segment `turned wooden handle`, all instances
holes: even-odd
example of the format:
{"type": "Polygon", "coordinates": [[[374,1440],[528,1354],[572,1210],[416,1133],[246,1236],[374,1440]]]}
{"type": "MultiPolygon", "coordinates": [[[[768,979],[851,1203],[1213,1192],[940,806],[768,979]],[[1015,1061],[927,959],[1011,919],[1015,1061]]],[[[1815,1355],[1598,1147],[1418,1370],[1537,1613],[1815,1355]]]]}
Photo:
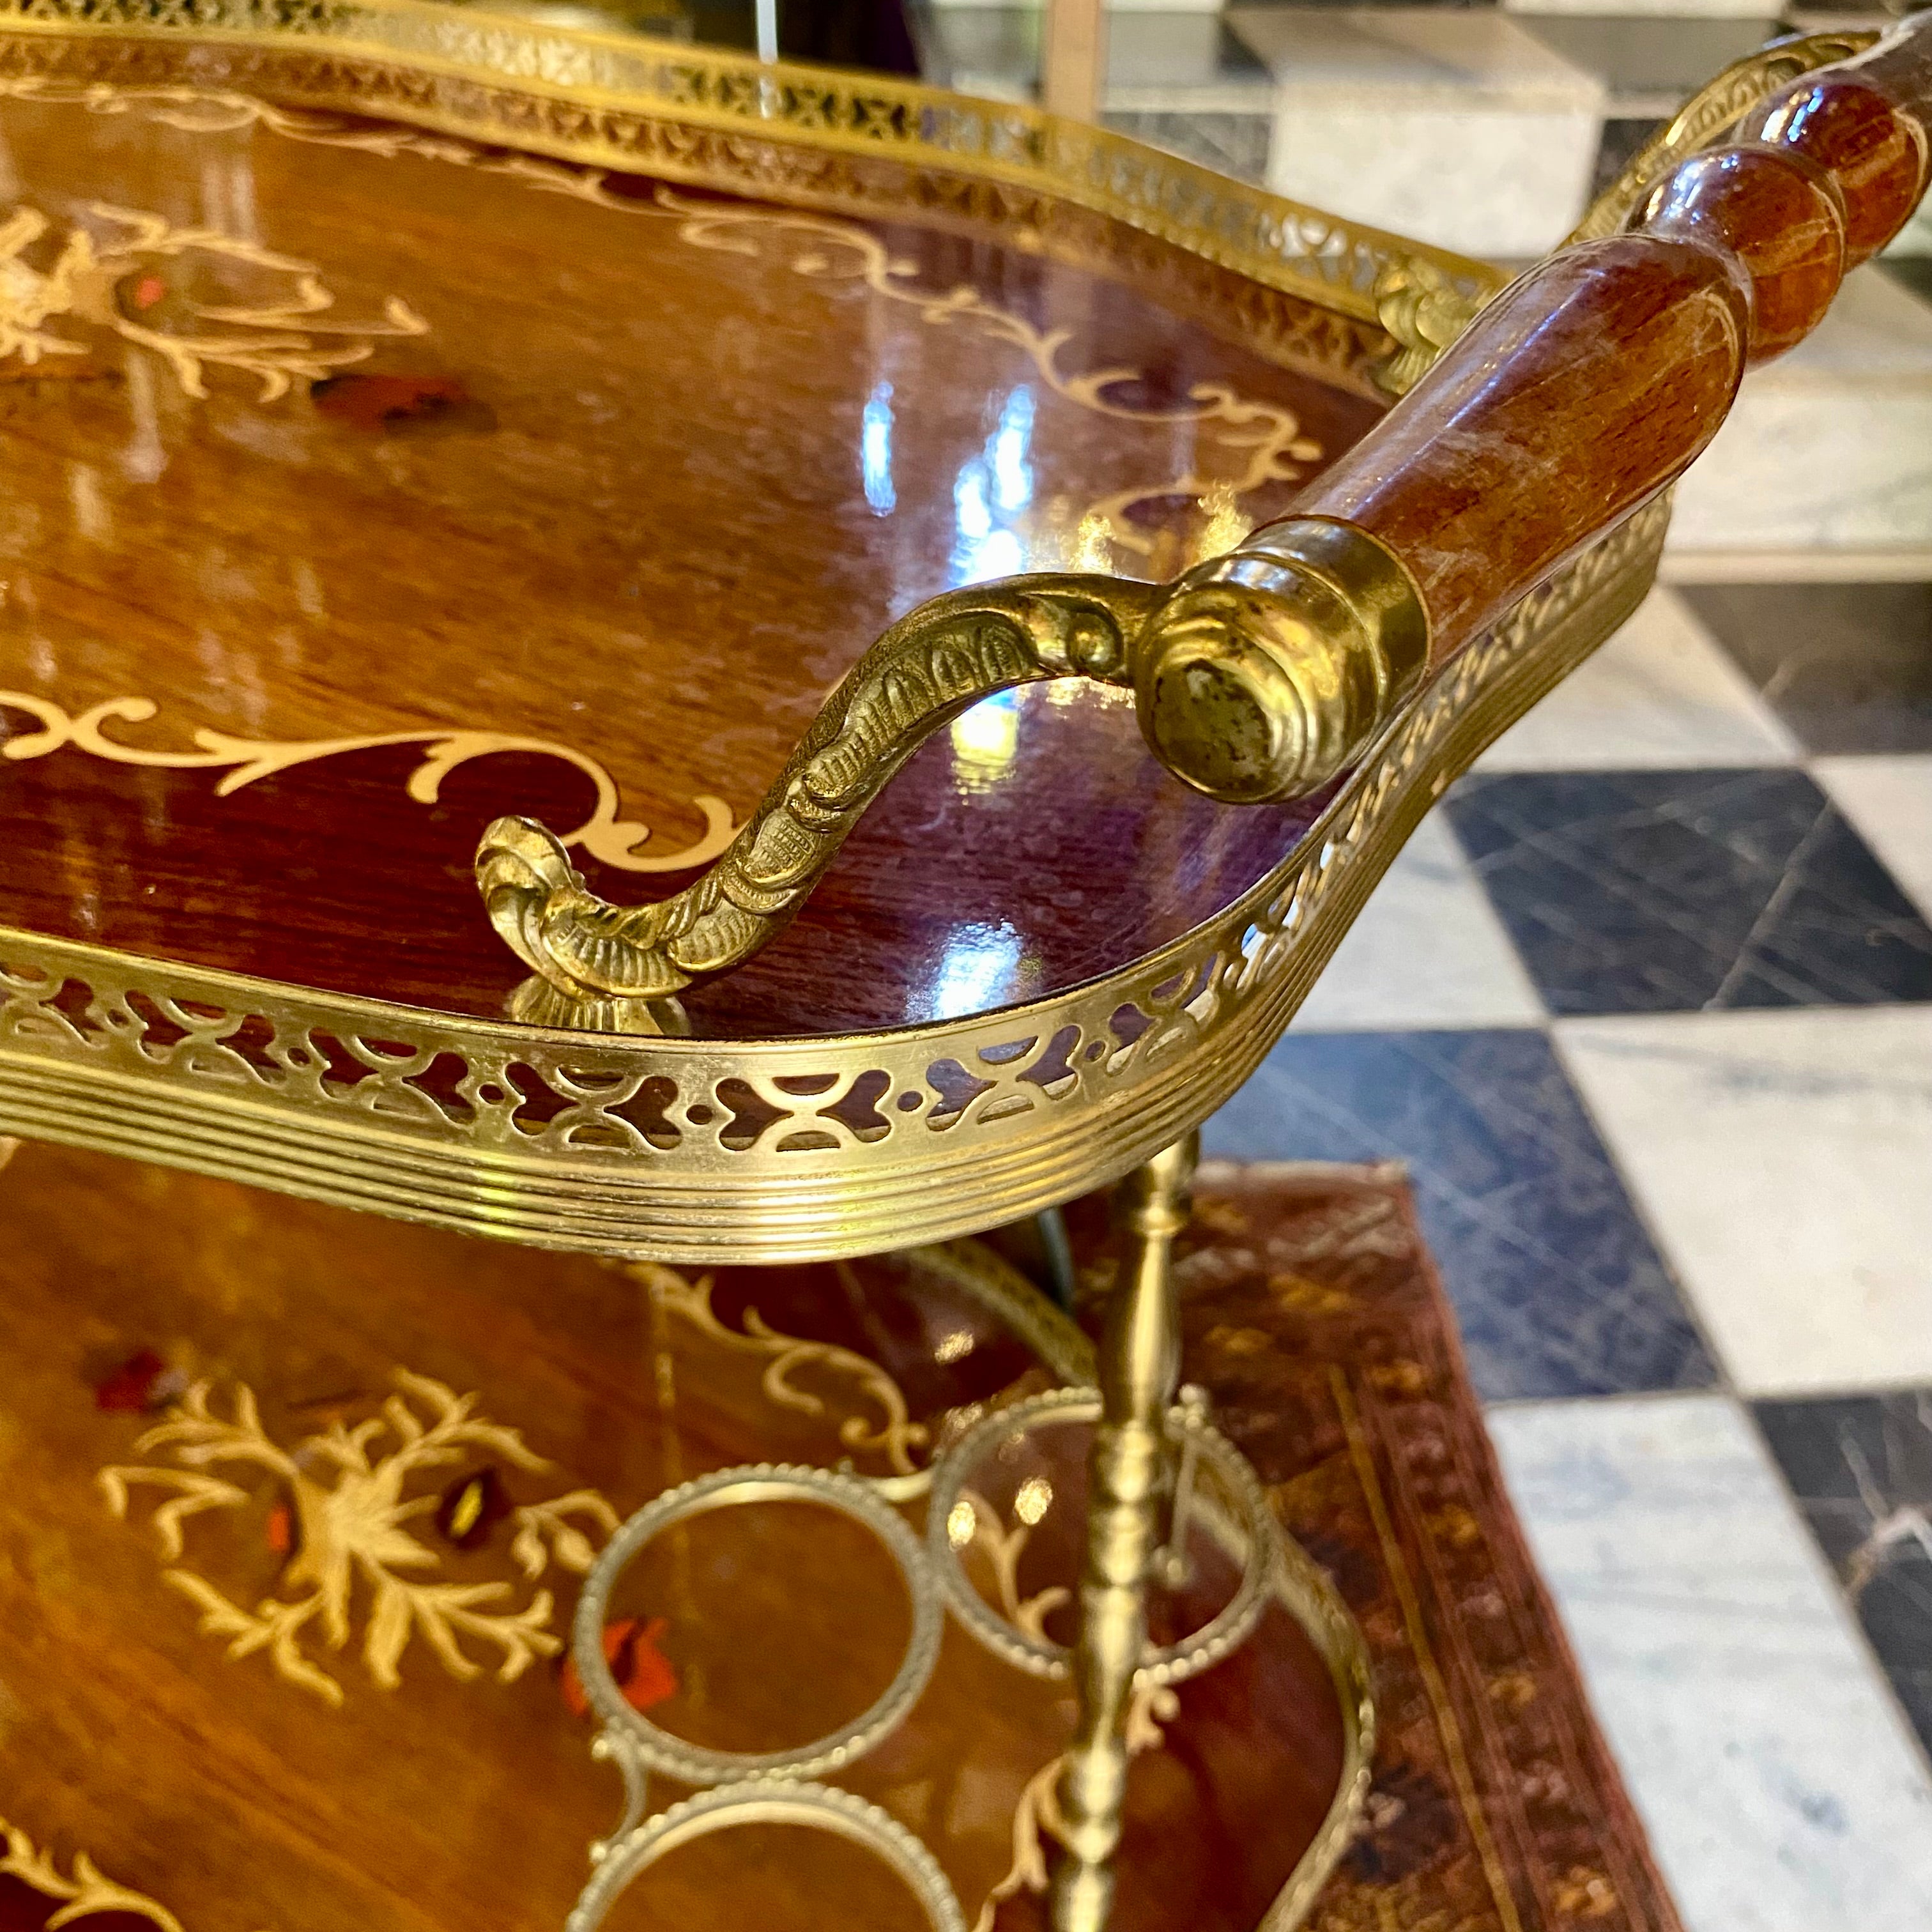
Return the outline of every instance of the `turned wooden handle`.
{"type": "Polygon", "coordinates": [[[1298,499],[1290,514],[1179,580],[1136,647],[1132,673],[1144,734],[1176,776],[1216,798],[1250,802],[1312,791],[1355,760],[1427,670],[1449,660],[1524,594],[1674,480],[1717,432],[1746,368],[1791,347],[1820,320],[1845,274],[1895,236],[1918,202],[1932,161],[1932,12],[1910,20],[1860,56],[1802,77],[1746,118],[1732,143],[1689,157],[1655,186],[1622,234],[1566,247],[1524,276],[1482,312],[1411,394],[1298,499]]]}
{"type": "Polygon", "coordinates": [[[1623,234],[1564,248],[1523,277],[1475,320],[1410,397],[1298,501],[1296,514],[1344,519],[1382,541],[1410,571],[1431,619],[1430,662],[1439,664],[1563,561],[1678,476],[1717,431],[1744,370],[1790,348],[1819,322],[1847,270],[1870,257],[1904,226],[1926,185],[1932,114],[1932,13],[1912,18],[1863,55],[1800,79],[1748,117],[1731,143],[1689,157],[1654,187],[1623,234]]]}

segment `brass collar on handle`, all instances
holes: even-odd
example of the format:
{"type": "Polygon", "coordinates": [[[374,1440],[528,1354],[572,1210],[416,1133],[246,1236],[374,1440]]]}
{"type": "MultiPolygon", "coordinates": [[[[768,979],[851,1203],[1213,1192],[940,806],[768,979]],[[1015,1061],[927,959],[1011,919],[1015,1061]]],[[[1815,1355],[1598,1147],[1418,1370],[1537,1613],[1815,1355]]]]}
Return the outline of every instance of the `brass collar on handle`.
{"type": "Polygon", "coordinates": [[[1235,550],[1182,577],[1136,646],[1134,681],[1142,734],[1163,765],[1193,788],[1224,802],[1252,804],[1316,791],[1357,760],[1420,681],[1430,654],[1430,621],[1413,577],[1392,551],[1361,529],[1328,518],[1295,518],[1264,528],[1235,550]]]}

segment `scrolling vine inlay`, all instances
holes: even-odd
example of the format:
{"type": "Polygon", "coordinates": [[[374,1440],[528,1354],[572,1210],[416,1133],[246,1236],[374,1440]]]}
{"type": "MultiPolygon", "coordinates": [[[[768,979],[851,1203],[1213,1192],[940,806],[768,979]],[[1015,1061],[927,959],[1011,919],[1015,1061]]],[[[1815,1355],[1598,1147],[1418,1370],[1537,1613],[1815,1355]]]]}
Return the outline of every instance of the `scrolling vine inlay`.
{"type": "Polygon", "coordinates": [[[699,1336],[724,1352],[764,1358],[767,1364],[760,1379],[761,1392],[772,1406],[815,1417],[827,1413],[825,1399],[796,1385],[792,1377],[800,1370],[815,1366],[848,1382],[860,1395],[876,1403],[881,1414],[876,1424],[862,1414],[849,1414],[838,1425],[838,1442],[848,1452],[883,1456],[891,1471],[884,1484],[896,1496],[920,1494],[930,1478],[914,1460],[913,1452],[928,1446],[927,1426],[911,1420],[906,1397],[893,1378],[875,1361],[837,1345],[794,1336],[773,1328],[754,1306],[742,1311],[742,1329],[734,1329],[719,1319],[712,1306],[714,1277],[707,1273],[694,1281],[662,1264],[631,1264],[628,1271],[660,1308],[683,1319],[699,1336]]]}
{"type": "MultiPolygon", "coordinates": [[[[1210,478],[1191,467],[1175,478],[1120,489],[1092,502],[1079,518],[1070,542],[1063,532],[1055,554],[1034,562],[1106,568],[1108,544],[1144,559],[1154,554],[1154,540],[1135,527],[1128,514],[1137,506],[1162,497],[1192,497],[1209,520],[1195,549],[1203,556],[1233,547],[1252,526],[1238,508],[1238,499],[1268,483],[1296,481],[1322,453],[1287,409],[1239,395],[1225,383],[1195,384],[1179,409],[1126,406],[1107,393],[1141,379],[1142,371],[1120,365],[1070,375],[1060,364],[1075,332],[1066,326],[1042,328],[964,284],[938,292],[916,286],[917,265],[894,256],[878,238],[856,224],[836,218],[758,208],[719,210],[659,185],[652,196],[656,208],[680,219],[680,238],[693,247],[736,254],[754,254],[762,236],[783,237],[792,244],[791,272],[808,279],[859,280],[878,296],[914,307],[928,326],[964,325],[1022,350],[1050,392],[1096,414],[1137,424],[1210,425],[1215,442],[1236,460],[1233,476],[1210,478]]],[[[601,204],[635,209],[637,202],[612,197],[598,188],[601,204]]]]}
{"type": "Polygon", "coordinates": [[[193,751],[133,746],[106,734],[107,723],[143,724],[156,716],[158,707],[144,697],[106,700],[74,715],[50,700],[23,692],[0,689],[0,709],[24,711],[40,721],[39,731],[0,739],[0,756],[16,762],[45,757],[68,746],[115,763],[153,768],[222,771],[215,794],[224,799],[259,780],[298,766],[346,754],[392,746],[421,745],[424,757],[406,782],[407,794],[418,804],[434,805],[448,773],[471,760],[500,753],[522,752],[556,758],[574,766],[591,781],[596,792],[595,810],[562,841],[610,867],[638,872],[674,871],[706,864],[727,848],[736,829],[730,807],[715,796],[701,794],[692,802],[704,814],[706,830],[694,843],[667,854],[646,856],[638,849],[653,836],[647,826],[618,817],[620,800],[616,785],[602,764],[581,752],[551,741],[490,730],[456,728],[296,741],[250,740],[206,727],[192,731],[193,751]]]}
{"type": "Polygon", "coordinates": [[[64,82],[32,74],[0,77],[0,96],[38,104],[77,106],[104,116],[134,113],[188,133],[210,135],[258,128],[293,141],[396,158],[405,154],[511,177],[532,189],[566,195],[621,214],[673,218],[682,243],[714,252],[752,255],[768,238],[790,246],[790,269],[802,278],[829,283],[859,281],[880,298],[912,307],[932,326],[963,326],[1021,350],[1047,391],[1073,406],[1119,422],[1159,428],[1191,424],[1204,432],[1202,447],[1226,460],[1226,474],[1207,475],[1202,466],[1115,489],[1033,532],[1033,568],[1108,568],[1119,552],[1138,570],[1170,574],[1236,545],[1254,526],[1240,500],[1264,485],[1300,481],[1324,453],[1291,410],[1214,382],[1196,384],[1174,406],[1126,403],[1113,393],[1142,380],[1144,372],[1124,364],[1071,373],[1064,360],[1076,345],[1071,327],[1037,326],[966,284],[936,290],[918,285],[916,265],[896,256],[869,229],[846,218],[758,206],[725,206],[692,200],[660,183],[647,196],[614,191],[612,170],[479,146],[460,138],[401,127],[362,125],[331,114],[286,108],[230,91],[64,82]],[[1133,521],[1135,508],[1162,500],[1192,500],[1196,515],[1190,541],[1168,548],[1133,521]]]}

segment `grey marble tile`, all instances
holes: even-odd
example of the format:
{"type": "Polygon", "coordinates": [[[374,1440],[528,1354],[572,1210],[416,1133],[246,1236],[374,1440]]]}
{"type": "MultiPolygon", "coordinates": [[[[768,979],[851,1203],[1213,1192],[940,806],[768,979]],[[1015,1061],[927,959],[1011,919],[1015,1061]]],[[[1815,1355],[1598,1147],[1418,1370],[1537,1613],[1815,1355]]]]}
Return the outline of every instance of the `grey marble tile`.
{"type": "Polygon", "coordinates": [[[1932,1006],[1614,1018],[1558,1022],[1557,1048],[1736,1385],[1750,1395],[1818,1391],[1932,1379],[1932,1006]]]}
{"type": "Polygon", "coordinates": [[[1926,1751],[1932,1754],[1932,1388],[1874,1396],[1756,1404],[1757,1420],[1820,1545],[1829,1560],[1926,1751]]]}
{"type": "Polygon", "coordinates": [[[1550,1012],[1557,1016],[1932,1000],[1932,929],[1814,782],[1799,770],[1678,772],[1606,771],[1471,776],[1450,793],[1444,808],[1550,1012]]]}
{"type": "Polygon", "coordinates": [[[1270,106],[1268,70],[1216,10],[1192,13],[1118,9],[1110,14],[1108,26],[1108,83],[1110,96],[1119,89],[1150,87],[1198,89],[1219,86],[1244,87],[1255,110],[1266,114],[1270,106]]]}
{"type": "Polygon", "coordinates": [[[1687,586],[1682,592],[1686,601],[1810,751],[1856,754],[1932,751],[1932,583],[1687,586]]]}
{"type": "Polygon", "coordinates": [[[1424,820],[1375,890],[1293,1023],[1298,1030],[1417,1030],[1447,1027],[1511,1027],[1538,1024],[1544,1016],[1541,1003],[1444,818],[1438,812],[1424,820]]]}
{"type": "Polygon", "coordinates": [[[1259,184],[1265,178],[1273,122],[1268,113],[1160,111],[1118,111],[1110,108],[1102,118],[1107,127],[1229,176],[1259,184]]]}
{"type": "Polygon", "coordinates": [[[1618,632],[1477,761],[1477,771],[1591,770],[1767,766],[1793,762],[1798,755],[1796,742],[1675,591],[1660,586],[1618,632]]]}
{"type": "Polygon", "coordinates": [[[1209,1154],[1238,1159],[1401,1160],[1408,1164],[1428,1240],[1454,1306],[1476,1387],[1487,1400],[1708,1386],[1714,1372],[1676,1290],[1544,1036],[1534,1030],[1300,1034],[1292,1030],[1232,1102],[1207,1124],[1203,1138],[1209,1154]]]}
{"type": "Polygon", "coordinates": [[[1698,17],[1679,8],[1667,14],[1648,14],[1605,2],[1586,13],[1560,13],[1532,7],[1513,9],[1527,29],[1575,65],[1601,78],[1609,91],[1612,116],[1640,113],[1666,118],[1721,69],[1755,50],[1780,31],[1774,13],[1760,7],[1754,16],[1698,17]]]}
{"type": "Polygon", "coordinates": [[[1747,1416],[1727,1398],[1530,1405],[1490,1416],[1508,1484],[1571,1636],[1592,1700],[1689,1932],[1924,1932],[1932,1918],[1932,1781],[1747,1416]]]}
{"type": "Polygon", "coordinates": [[[1614,103],[1604,124],[1594,162],[1589,195],[1591,200],[1609,190],[1648,140],[1668,123],[1664,118],[1619,112],[1614,103]]]}
{"type": "Polygon", "coordinates": [[[910,13],[925,77],[935,85],[982,98],[1021,101],[1031,100],[1036,92],[1039,74],[1040,14],[1036,8],[933,5],[927,0],[916,0],[910,13]]]}

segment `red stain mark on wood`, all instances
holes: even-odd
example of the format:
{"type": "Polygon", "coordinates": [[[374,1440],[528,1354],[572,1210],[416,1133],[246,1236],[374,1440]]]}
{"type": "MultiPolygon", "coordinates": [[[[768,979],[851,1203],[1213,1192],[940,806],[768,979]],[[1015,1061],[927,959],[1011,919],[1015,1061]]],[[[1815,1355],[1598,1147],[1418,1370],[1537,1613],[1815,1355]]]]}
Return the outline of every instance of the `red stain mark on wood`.
{"type": "Polygon", "coordinates": [[[159,1408],[179,1392],[184,1379],[177,1373],[171,1372],[161,1358],[151,1349],[142,1348],[96,1385],[94,1394],[97,1408],[105,1412],[143,1412],[159,1408]]]}
{"type": "MultiPolygon", "coordinates": [[[[614,1678],[626,1700],[634,1708],[644,1712],[675,1695],[680,1688],[675,1670],[658,1646],[669,1628],[664,1618],[618,1618],[604,1626],[602,1648],[614,1678]]],[[[572,1658],[566,1658],[560,1677],[563,1701],[572,1715],[580,1718],[589,1714],[590,1705],[572,1658]]]]}

